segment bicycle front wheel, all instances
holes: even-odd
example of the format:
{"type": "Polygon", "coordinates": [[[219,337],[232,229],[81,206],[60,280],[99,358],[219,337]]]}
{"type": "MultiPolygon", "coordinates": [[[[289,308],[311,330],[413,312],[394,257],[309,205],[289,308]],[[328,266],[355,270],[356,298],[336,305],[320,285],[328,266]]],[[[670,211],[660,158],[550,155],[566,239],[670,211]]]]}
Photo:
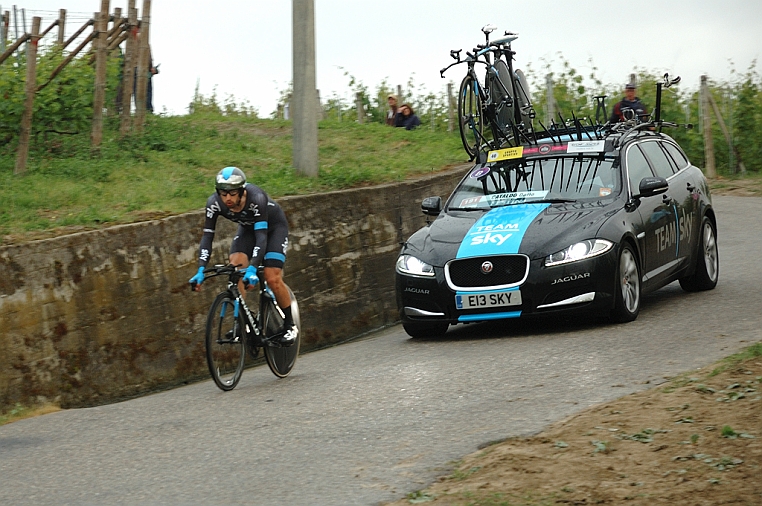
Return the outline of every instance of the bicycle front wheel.
{"type": "Polygon", "coordinates": [[[482,103],[478,91],[478,81],[474,80],[471,75],[467,75],[461,82],[458,98],[458,122],[461,139],[465,150],[472,161],[475,158],[479,150],[482,138],[483,127],[482,110],[482,103]]]}
{"type": "Polygon", "coordinates": [[[207,320],[206,333],[206,355],[208,367],[211,375],[217,386],[224,391],[232,390],[237,384],[241,377],[244,368],[245,356],[245,325],[242,312],[236,318],[236,300],[230,292],[223,292],[217,296],[210,309],[207,320]]]}
{"type": "MultiPolygon", "coordinates": [[[[267,363],[272,372],[278,377],[282,378],[288,376],[295,364],[298,356],[303,331],[300,318],[298,303],[294,294],[291,289],[287,287],[291,300],[291,311],[294,322],[299,330],[296,341],[290,347],[281,347],[265,346],[264,350],[267,363]]],[[[283,319],[271,299],[265,300],[263,311],[263,325],[265,337],[269,337],[283,330],[283,319]]]]}

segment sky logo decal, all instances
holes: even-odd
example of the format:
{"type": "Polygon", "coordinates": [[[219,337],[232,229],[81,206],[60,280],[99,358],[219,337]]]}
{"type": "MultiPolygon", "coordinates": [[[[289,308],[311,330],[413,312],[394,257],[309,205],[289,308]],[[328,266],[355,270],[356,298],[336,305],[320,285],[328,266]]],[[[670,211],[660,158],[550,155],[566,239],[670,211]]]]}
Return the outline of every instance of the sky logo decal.
{"type": "Polygon", "coordinates": [[[551,204],[543,203],[541,204],[525,204],[501,207],[491,210],[479,219],[466,234],[459,248],[456,258],[465,258],[489,255],[508,254],[518,253],[520,244],[527,229],[539,214],[551,204]]]}

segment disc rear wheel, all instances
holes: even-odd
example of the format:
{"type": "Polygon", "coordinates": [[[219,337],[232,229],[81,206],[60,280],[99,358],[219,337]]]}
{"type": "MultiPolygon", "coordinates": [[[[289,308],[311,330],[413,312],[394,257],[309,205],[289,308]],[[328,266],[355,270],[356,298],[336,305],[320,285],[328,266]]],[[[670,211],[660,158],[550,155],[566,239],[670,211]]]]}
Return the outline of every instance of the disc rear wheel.
{"type": "MultiPolygon", "coordinates": [[[[295,324],[299,332],[295,341],[290,347],[283,347],[265,346],[264,350],[267,363],[272,372],[278,377],[282,378],[288,376],[295,364],[298,357],[303,329],[301,325],[298,303],[294,294],[290,288],[287,289],[291,298],[291,313],[295,324]]],[[[269,337],[282,331],[284,323],[280,313],[271,300],[269,300],[264,303],[263,326],[265,336],[269,337]]]]}
{"type": "Polygon", "coordinates": [[[244,320],[241,314],[235,316],[236,301],[230,292],[224,292],[217,296],[210,309],[207,320],[206,333],[206,355],[209,371],[216,385],[224,391],[232,390],[237,384],[244,369],[245,355],[244,320]]]}

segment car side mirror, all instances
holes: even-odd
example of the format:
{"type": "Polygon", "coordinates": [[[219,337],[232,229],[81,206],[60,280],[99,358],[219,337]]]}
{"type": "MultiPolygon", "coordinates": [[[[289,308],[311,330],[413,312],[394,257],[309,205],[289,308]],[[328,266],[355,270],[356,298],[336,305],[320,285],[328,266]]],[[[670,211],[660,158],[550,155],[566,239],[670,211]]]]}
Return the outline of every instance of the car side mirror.
{"type": "Polygon", "coordinates": [[[423,199],[421,206],[422,212],[427,215],[434,216],[438,216],[442,209],[442,202],[441,197],[437,196],[431,196],[423,199]]]}
{"type": "Polygon", "coordinates": [[[669,185],[666,179],[662,177],[644,177],[639,184],[639,193],[636,197],[648,197],[664,193],[669,189],[669,185]]]}

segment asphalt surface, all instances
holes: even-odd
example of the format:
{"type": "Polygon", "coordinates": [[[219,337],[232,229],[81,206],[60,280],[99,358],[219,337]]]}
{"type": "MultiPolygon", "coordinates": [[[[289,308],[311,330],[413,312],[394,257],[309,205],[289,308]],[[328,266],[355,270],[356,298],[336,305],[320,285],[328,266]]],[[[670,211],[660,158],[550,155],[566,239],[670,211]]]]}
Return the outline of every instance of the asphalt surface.
{"type": "Polygon", "coordinates": [[[719,220],[720,282],[714,291],[688,294],[675,283],[645,298],[639,319],[623,326],[590,321],[538,322],[458,326],[440,340],[410,340],[398,325],[350,343],[301,356],[290,378],[278,380],[263,366],[246,370],[236,390],[225,394],[208,381],[117,404],[56,413],[0,426],[0,504],[217,504],[374,505],[422,488],[448,470],[451,462],[477,449],[480,444],[510,436],[538,433],[548,424],[593,405],[654,386],[668,377],[703,366],[762,339],[762,270],[758,253],[762,250],[762,198],[714,197],[719,220]]]}

